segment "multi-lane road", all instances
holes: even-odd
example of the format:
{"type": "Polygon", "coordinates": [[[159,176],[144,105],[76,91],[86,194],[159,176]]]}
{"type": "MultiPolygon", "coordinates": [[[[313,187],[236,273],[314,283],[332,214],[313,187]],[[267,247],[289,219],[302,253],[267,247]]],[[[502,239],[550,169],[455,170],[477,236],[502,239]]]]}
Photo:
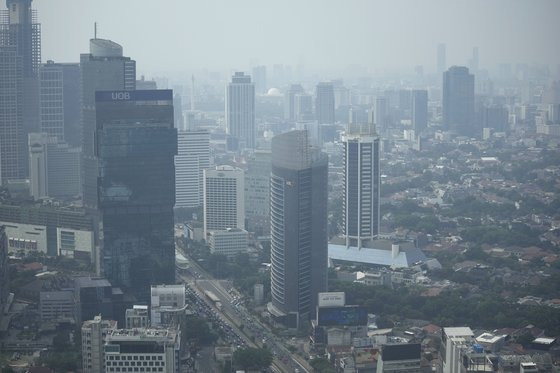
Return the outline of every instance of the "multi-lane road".
{"type": "Polygon", "coordinates": [[[272,370],[276,372],[313,372],[305,360],[295,356],[285,347],[282,340],[271,332],[269,328],[248,312],[239,298],[239,294],[224,281],[216,280],[193,260],[188,259],[188,265],[181,265],[188,270],[182,270],[179,276],[189,287],[195,291],[200,298],[204,300],[221,319],[228,324],[235,334],[242,338],[246,345],[254,347],[262,347],[266,345],[274,355],[272,370]],[[204,292],[212,292],[219,300],[220,306],[206,296],[204,292]]]}

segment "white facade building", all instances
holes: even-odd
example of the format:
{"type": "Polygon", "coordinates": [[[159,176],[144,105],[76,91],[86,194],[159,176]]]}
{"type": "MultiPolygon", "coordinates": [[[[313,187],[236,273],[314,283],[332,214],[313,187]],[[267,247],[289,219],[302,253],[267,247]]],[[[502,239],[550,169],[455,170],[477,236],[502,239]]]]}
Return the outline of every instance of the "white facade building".
{"type": "Polygon", "coordinates": [[[176,207],[193,208],[202,206],[203,202],[203,170],[210,168],[211,164],[210,143],[210,134],[206,131],[201,130],[199,131],[182,131],[178,132],[178,153],[175,159],[175,164],[176,186],[175,190],[176,196],[176,207]]]}
{"type": "Polygon", "coordinates": [[[447,327],[449,328],[444,328],[442,338],[442,348],[441,352],[443,363],[443,373],[460,373],[462,364],[461,357],[462,353],[471,347],[474,341],[474,335],[472,331],[469,327],[447,327]]]}
{"type": "Polygon", "coordinates": [[[361,248],[364,241],[371,241],[379,234],[380,212],[380,180],[379,157],[379,138],[376,134],[374,124],[349,124],[346,132],[343,137],[344,153],[344,179],[343,232],[346,238],[346,247],[353,246],[361,248]]]}
{"type": "Polygon", "coordinates": [[[225,230],[229,228],[235,228],[244,229],[245,221],[244,190],[244,173],[241,169],[229,166],[216,166],[215,169],[204,170],[204,235],[206,239],[210,230],[225,230]]]}
{"type": "Polygon", "coordinates": [[[225,230],[217,230],[209,231],[208,236],[208,242],[210,246],[210,250],[212,254],[220,254],[231,258],[241,253],[247,252],[248,244],[248,233],[246,230],[235,228],[229,228],[225,230]]]}
{"type": "Polygon", "coordinates": [[[240,150],[245,148],[254,149],[255,145],[256,128],[255,123],[255,88],[250,76],[246,75],[242,72],[236,72],[232,77],[232,81],[226,87],[225,113],[226,117],[226,125],[227,133],[238,140],[240,150]]]}

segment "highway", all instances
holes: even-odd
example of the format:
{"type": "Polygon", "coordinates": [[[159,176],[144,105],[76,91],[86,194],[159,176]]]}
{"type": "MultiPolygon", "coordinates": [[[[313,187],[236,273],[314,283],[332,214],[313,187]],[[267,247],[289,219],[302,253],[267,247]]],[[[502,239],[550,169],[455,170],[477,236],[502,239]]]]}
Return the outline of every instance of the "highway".
{"type": "Polygon", "coordinates": [[[274,356],[273,364],[271,369],[276,372],[284,372],[288,373],[297,372],[312,372],[312,369],[304,359],[292,355],[288,349],[283,344],[281,339],[272,334],[269,328],[261,323],[257,318],[251,315],[241,303],[236,292],[229,288],[226,289],[222,284],[228,282],[216,280],[193,260],[188,257],[188,270],[184,271],[185,265],[181,265],[183,270],[179,276],[192,289],[196,290],[198,295],[217,313],[230,325],[237,335],[241,336],[247,345],[253,347],[262,347],[265,345],[270,349],[274,356]],[[205,291],[209,291],[215,294],[221,304],[220,310],[204,293],[205,291]]]}

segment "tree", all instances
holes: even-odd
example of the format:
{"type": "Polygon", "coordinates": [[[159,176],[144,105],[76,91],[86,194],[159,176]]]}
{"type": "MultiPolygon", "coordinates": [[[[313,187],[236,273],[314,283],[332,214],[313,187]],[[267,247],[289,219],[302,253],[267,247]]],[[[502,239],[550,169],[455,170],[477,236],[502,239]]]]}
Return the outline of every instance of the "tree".
{"type": "Polygon", "coordinates": [[[233,355],[233,364],[235,368],[239,368],[245,370],[263,370],[269,368],[272,363],[273,359],[272,353],[266,348],[242,348],[235,351],[233,355]]]}
{"type": "Polygon", "coordinates": [[[335,373],[336,371],[331,363],[325,358],[317,358],[310,361],[310,365],[313,367],[314,371],[324,373],[335,373]]]}

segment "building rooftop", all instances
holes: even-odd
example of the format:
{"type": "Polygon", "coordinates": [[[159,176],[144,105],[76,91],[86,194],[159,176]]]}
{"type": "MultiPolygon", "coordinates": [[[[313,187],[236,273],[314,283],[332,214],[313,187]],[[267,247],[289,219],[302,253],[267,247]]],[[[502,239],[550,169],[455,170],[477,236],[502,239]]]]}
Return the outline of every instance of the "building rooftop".
{"type": "Polygon", "coordinates": [[[473,331],[468,327],[448,327],[444,328],[444,333],[449,337],[459,337],[470,336],[470,337],[474,336],[473,331]]]}
{"type": "Polygon", "coordinates": [[[421,357],[421,345],[418,343],[414,343],[412,344],[400,344],[386,345],[382,346],[381,355],[383,361],[408,360],[419,360],[421,357]]]}
{"type": "Polygon", "coordinates": [[[369,247],[359,249],[356,247],[346,247],[346,245],[333,243],[328,245],[328,256],[331,260],[374,265],[397,267],[409,267],[418,262],[422,262],[427,259],[423,252],[411,242],[398,242],[399,248],[397,252],[393,253],[392,248],[393,242],[388,240],[374,240],[369,247]]]}
{"type": "Polygon", "coordinates": [[[115,329],[108,332],[107,337],[107,342],[122,342],[140,340],[148,342],[151,341],[166,341],[173,342],[176,340],[178,333],[176,329],[142,328],[135,328],[133,329],[115,329]]]}
{"type": "Polygon", "coordinates": [[[98,277],[79,277],[75,278],[75,285],[80,288],[93,287],[109,287],[112,285],[111,284],[107,279],[98,277]]]}

